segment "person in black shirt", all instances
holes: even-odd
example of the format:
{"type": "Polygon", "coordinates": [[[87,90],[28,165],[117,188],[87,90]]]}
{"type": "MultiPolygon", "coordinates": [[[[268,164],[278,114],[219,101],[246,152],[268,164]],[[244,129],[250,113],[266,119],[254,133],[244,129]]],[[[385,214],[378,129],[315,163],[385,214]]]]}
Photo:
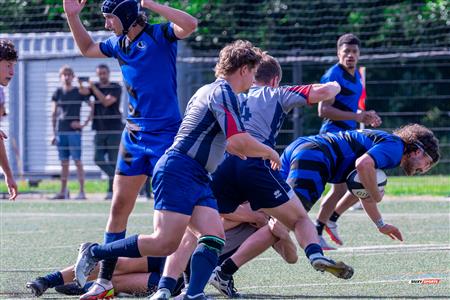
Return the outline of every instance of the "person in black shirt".
{"type": "Polygon", "coordinates": [[[96,69],[96,73],[99,79],[99,83],[94,83],[90,81],[90,88],[95,100],[93,104],[93,118],[92,129],[96,131],[94,142],[95,146],[95,155],[94,160],[98,167],[108,175],[108,190],[105,199],[112,199],[112,189],[116,163],[122,130],[123,130],[122,115],[120,111],[121,86],[117,83],[109,81],[110,73],[109,67],[104,64],[99,64],[96,69]]]}
{"type": "Polygon", "coordinates": [[[82,124],[80,120],[80,116],[81,106],[83,102],[88,100],[89,89],[82,87],[80,81],[80,87],[75,87],[71,84],[74,78],[74,72],[69,66],[65,65],[60,69],[59,73],[62,84],[62,86],[55,91],[52,97],[52,124],[54,135],[52,140],[52,144],[57,146],[59,159],[61,163],[62,170],[61,175],[61,189],[59,193],[55,195],[52,199],[70,199],[69,192],[67,186],[67,182],[69,174],[69,159],[71,156],[75,163],[77,171],[77,175],[80,186],[79,195],[74,199],[82,200],[86,199],[84,191],[84,171],[81,159],[81,130],[90,122],[90,117],[82,124]]]}

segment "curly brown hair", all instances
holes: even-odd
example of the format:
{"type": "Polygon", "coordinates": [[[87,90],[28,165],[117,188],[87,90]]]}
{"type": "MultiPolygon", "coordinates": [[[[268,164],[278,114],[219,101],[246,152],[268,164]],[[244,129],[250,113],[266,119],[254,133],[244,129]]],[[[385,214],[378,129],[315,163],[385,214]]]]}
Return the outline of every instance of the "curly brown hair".
{"type": "Polygon", "coordinates": [[[0,62],[1,60],[12,61],[17,61],[18,57],[17,52],[15,49],[14,45],[12,42],[12,41],[4,39],[0,39],[0,62]]]}
{"type": "Polygon", "coordinates": [[[393,131],[393,134],[398,136],[402,139],[405,144],[405,148],[404,153],[407,154],[415,151],[421,148],[432,158],[434,165],[438,162],[440,158],[439,145],[439,141],[434,135],[432,131],[424,126],[417,124],[409,124],[393,131]]]}
{"type": "Polygon", "coordinates": [[[229,75],[233,73],[243,66],[247,66],[252,69],[257,66],[260,62],[262,57],[262,51],[258,48],[253,46],[252,42],[241,40],[237,40],[232,43],[227,45],[221,50],[219,55],[219,59],[215,67],[215,73],[216,77],[225,76],[229,75]]]}

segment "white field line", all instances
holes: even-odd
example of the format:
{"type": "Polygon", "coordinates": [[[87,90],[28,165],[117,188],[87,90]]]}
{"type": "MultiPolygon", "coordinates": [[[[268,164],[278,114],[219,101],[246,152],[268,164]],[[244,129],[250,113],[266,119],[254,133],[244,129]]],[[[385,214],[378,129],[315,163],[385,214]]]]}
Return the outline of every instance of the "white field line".
{"type": "MultiPolygon", "coordinates": [[[[291,288],[300,287],[323,286],[333,286],[352,285],[356,285],[377,284],[381,284],[396,283],[394,282],[409,284],[409,279],[395,279],[391,280],[380,280],[358,281],[347,281],[345,282],[341,281],[333,283],[309,283],[297,284],[287,285],[255,286],[247,286],[239,287],[239,290],[248,290],[266,288],[270,289],[273,288],[291,288]]],[[[447,280],[443,278],[439,278],[442,280],[447,280]]]]}

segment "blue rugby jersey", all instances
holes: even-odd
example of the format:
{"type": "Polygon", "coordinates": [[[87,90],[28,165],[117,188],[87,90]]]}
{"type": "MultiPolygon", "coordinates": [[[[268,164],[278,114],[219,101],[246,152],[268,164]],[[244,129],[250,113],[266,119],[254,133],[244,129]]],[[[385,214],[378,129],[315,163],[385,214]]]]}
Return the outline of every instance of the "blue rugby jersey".
{"type": "MultiPolygon", "coordinates": [[[[333,81],[337,81],[341,87],[341,92],[335,96],[335,100],[332,106],[343,111],[352,112],[356,112],[358,108],[358,102],[363,89],[360,73],[356,71],[354,76],[348,73],[341,64],[337,63],[329,69],[327,71],[321,78],[321,83],[325,83],[333,81]]],[[[347,130],[353,130],[357,128],[357,122],[353,120],[346,120],[336,121],[325,118],[322,123],[320,133],[331,132],[335,132],[347,130]]]]}
{"type": "Polygon", "coordinates": [[[185,154],[197,161],[210,173],[214,172],[218,165],[223,159],[226,146],[226,139],[235,134],[245,132],[244,126],[241,120],[238,100],[231,87],[225,79],[218,79],[214,82],[204,86],[197,91],[190,100],[187,106],[185,114],[179,130],[175,138],[173,145],[169,148],[185,154]]]}
{"type": "MultiPolygon", "coordinates": [[[[340,183],[344,182],[349,173],[355,169],[355,163],[358,158],[366,153],[371,156],[375,163],[375,168],[380,169],[390,169],[399,166],[403,155],[404,147],[404,143],[398,136],[378,130],[370,130],[366,129],[323,134],[306,137],[300,137],[288,146],[283,153],[282,162],[282,175],[287,179],[292,162],[294,162],[299,152],[306,148],[323,152],[328,161],[324,162],[320,161],[317,165],[327,165],[327,170],[322,171],[323,176],[328,176],[324,181],[331,183],[340,183]]],[[[302,169],[302,163],[300,160],[297,165],[302,169]]]]}
{"type": "Polygon", "coordinates": [[[242,119],[246,130],[259,141],[273,148],[275,147],[277,137],[284,120],[289,112],[295,107],[303,106],[308,103],[308,96],[312,85],[304,85],[302,86],[285,86],[274,88],[263,86],[252,86],[248,93],[242,93],[238,95],[240,103],[242,119]]]}
{"type": "Polygon", "coordinates": [[[169,22],[164,24],[146,25],[143,30],[133,41],[129,42],[125,35],[111,37],[100,43],[100,48],[104,55],[116,58],[120,65],[124,80],[129,96],[129,108],[127,120],[127,125],[130,129],[147,132],[168,131],[176,131],[181,121],[181,117],[178,106],[176,74],[177,39],[169,22]]]}

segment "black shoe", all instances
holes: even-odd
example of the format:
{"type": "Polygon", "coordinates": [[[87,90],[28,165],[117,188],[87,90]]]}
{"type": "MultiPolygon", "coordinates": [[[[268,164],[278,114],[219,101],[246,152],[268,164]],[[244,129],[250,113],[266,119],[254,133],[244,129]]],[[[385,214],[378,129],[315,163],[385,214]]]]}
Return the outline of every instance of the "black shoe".
{"type": "Polygon", "coordinates": [[[82,295],[87,292],[87,289],[85,288],[81,288],[75,283],[68,283],[68,284],[56,286],[55,289],[55,291],[61,294],[73,296],[76,295],[82,295]]]}
{"type": "Polygon", "coordinates": [[[34,280],[26,283],[26,287],[31,290],[31,292],[34,296],[38,297],[42,295],[49,287],[48,281],[44,278],[43,277],[39,277],[34,280]]]}

